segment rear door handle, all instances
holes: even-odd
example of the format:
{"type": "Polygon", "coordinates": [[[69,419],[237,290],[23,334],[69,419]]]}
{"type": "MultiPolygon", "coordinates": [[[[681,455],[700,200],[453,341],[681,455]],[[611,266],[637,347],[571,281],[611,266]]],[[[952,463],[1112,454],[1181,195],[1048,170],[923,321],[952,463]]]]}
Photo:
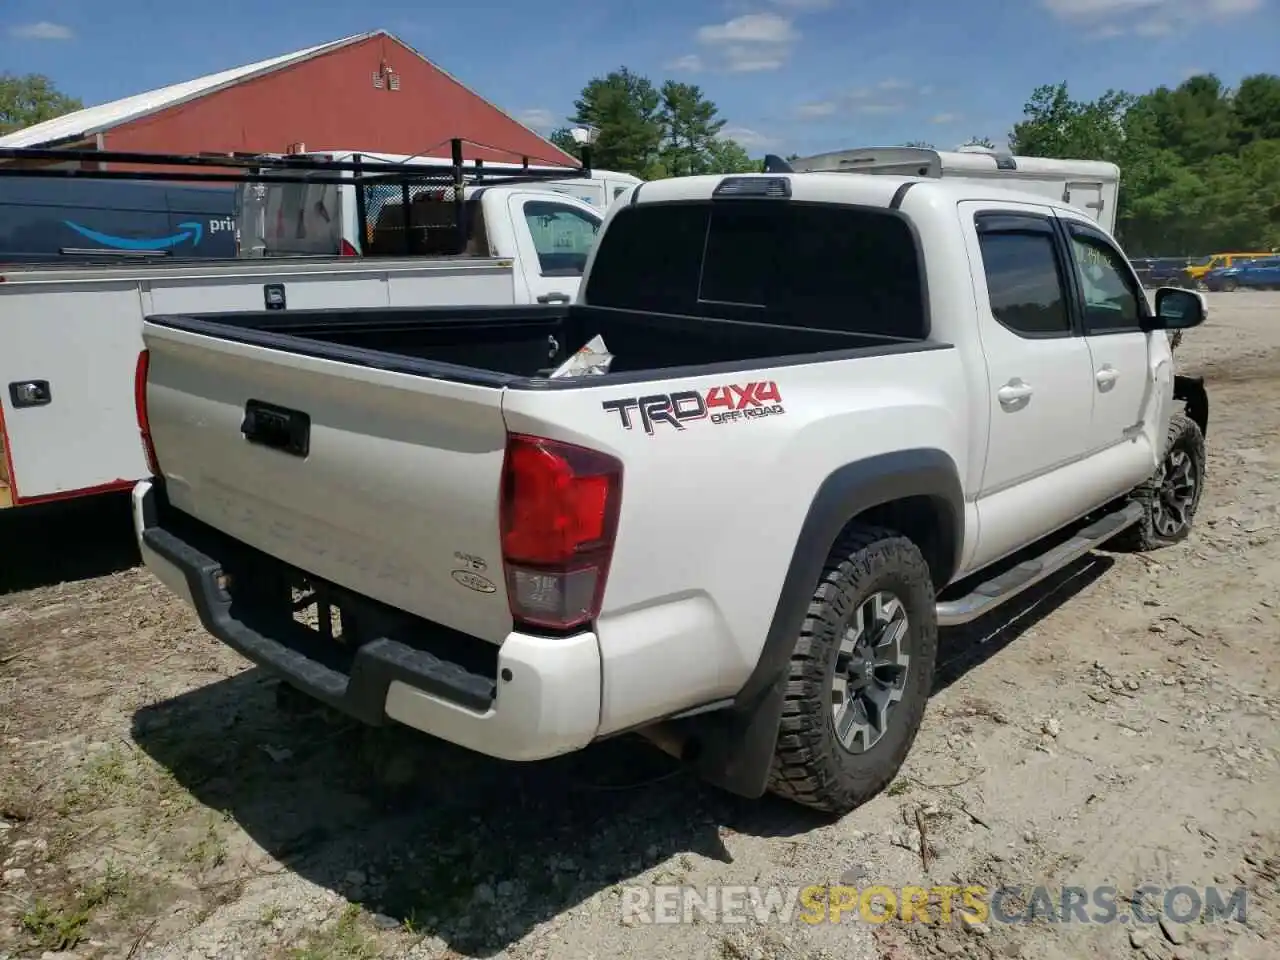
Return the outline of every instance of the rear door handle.
{"type": "Polygon", "coordinates": [[[1033,391],[1031,386],[1018,378],[1014,378],[996,391],[1001,404],[1012,405],[1028,399],[1032,396],[1033,391]]]}
{"type": "Polygon", "coordinates": [[[1109,364],[1104,364],[1102,368],[1096,371],[1095,377],[1099,388],[1105,390],[1111,387],[1115,383],[1118,378],[1118,372],[1109,364]]]}
{"type": "Polygon", "coordinates": [[[537,302],[542,304],[559,303],[569,303],[571,299],[568,294],[560,292],[554,292],[542,295],[536,298],[537,302]]]}

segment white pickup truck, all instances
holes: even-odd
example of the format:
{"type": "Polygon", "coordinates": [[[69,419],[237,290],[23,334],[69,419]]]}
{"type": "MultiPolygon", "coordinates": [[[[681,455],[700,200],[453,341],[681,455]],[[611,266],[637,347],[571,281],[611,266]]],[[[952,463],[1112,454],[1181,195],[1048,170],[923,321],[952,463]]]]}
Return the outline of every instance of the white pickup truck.
{"type": "MultiPolygon", "coordinates": [[[[464,256],[323,257],[192,262],[122,263],[108,266],[0,267],[0,508],[127,489],[146,472],[128,386],[140,347],[144,314],[220,310],[305,310],[320,307],[374,307],[568,303],[576,297],[584,265],[604,214],[592,205],[538,185],[477,187],[467,191],[469,245],[464,256]]],[[[454,238],[452,202],[414,203],[411,226],[443,224],[441,231],[454,238]]],[[[369,227],[374,239],[403,236],[403,214],[389,204],[369,227]]]]}
{"type": "Polygon", "coordinates": [[[576,303],[565,307],[149,316],[137,373],[138,420],[155,473],[132,493],[137,536],[147,567],[195,608],[211,634],[319,700],[372,724],[395,721],[495,757],[526,761],[574,751],[602,738],[643,730],[724,789],[754,797],[769,789],[821,810],[845,812],[880,790],[898,771],[926,712],[940,627],[973,620],[1104,542],[1149,549],[1187,536],[1205,473],[1203,386],[1174,376],[1167,331],[1202,323],[1205,301],[1192,290],[1157,289],[1152,308],[1117,244],[1084,211],[1031,193],[918,177],[810,173],[692,177],[643,184],[611,206],[576,303]],[[598,334],[615,359],[605,374],[550,378],[548,371],[598,334]]]}

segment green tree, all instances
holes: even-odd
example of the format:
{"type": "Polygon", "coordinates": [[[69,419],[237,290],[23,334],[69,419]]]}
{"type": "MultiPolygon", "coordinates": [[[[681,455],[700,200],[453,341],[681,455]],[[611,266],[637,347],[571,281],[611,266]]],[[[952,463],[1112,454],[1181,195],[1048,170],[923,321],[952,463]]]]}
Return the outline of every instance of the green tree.
{"type": "MultiPolygon", "coordinates": [[[[621,67],[603,77],[592,78],[575,102],[571,125],[593,127],[598,134],[592,148],[593,165],[600,168],[628,172],[648,179],[659,172],[659,153],[663,137],[662,96],[646,78],[621,67]]],[[[579,158],[582,152],[565,127],[553,132],[550,138],[557,146],[579,158]]]]}
{"type": "Polygon", "coordinates": [[[706,97],[697,85],[666,81],[661,88],[661,117],[664,129],[660,157],[663,168],[670,177],[710,172],[713,155],[720,159],[723,150],[717,137],[726,124],[726,120],[718,118],[718,107],[706,97]]]}
{"type": "Polygon", "coordinates": [[[1243,145],[1259,140],[1280,140],[1280,75],[1258,74],[1246,77],[1242,80],[1232,99],[1232,104],[1237,120],[1237,135],[1243,145]]]}
{"type": "Polygon", "coordinates": [[[17,75],[6,72],[0,74],[0,135],[33,125],[82,108],[83,104],[77,99],[69,97],[58,91],[49,78],[40,74],[17,75]]]}
{"type": "Polygon", "coordinates": [[[966,147],[975,146],[993,150],[996,148],[994,141],[986,137],[972,136],[962,145],[966,147]]]}
{"type": "Polygon", "coordinates": [[[1117,229],[1130,255],[1197,255],[1232,249],[1268,249],[1280,245],[1280,75],[1260,74],[1245,78],[1234,92],[1212,75],[1193,76],[1174,88],[1160,87],[1140,95],[1111,90],[1094,101],[1073,101],[1065,84],[1037,87],[1024,108],[1024,119],[1015,124],[1009,138],[1015,154],[1105,160],[1118,164],[1121,174],[1117,229]]]}
{"type": "Polygon", "coordinates": [[[1117,154],[1124,139],[1122,121],[1134,98],[1130,94],[1109,90],[1093,102],[1074,101],[1069,95],[1066,83],[1038,87],[1023,108],[1026,119],[1015,124],[1008,137],[1013,154],[1051,157],[1074,158],[1111,159],[1117,154]]]}
{"type": "MultiPolygon", "coordinates": [[[[575,102],[570,125],[593,127],[597,136],[592,150],[593,166],[632,173],[647,180],[706,173],[754,172],[761,168],[761,160],[752,160],[740,144],[722,136],[726,124],[717,107],[697,85],[666,80],[659,90],[646,78],[621,67],[603,77],[593,78],[575,102]]],[[[581,148],[573,139],[569,126],[552,131],[551,141],[575,157],[581,158],[581,148]]]]}
{"type": "Polygon", "coordinates": [[[921,140],[907,141],[903,146],[907,147],[927,149],[932,150],[937,148],[932,143],[921,140]]]}
{"type": "Polygon", "coordinates": [[[702,160],[703,166],[701,173],[724,174],[760,172],[763,161],[752,159],[741,145],[730,139],[716,139],[707,144],[702,160]]]}

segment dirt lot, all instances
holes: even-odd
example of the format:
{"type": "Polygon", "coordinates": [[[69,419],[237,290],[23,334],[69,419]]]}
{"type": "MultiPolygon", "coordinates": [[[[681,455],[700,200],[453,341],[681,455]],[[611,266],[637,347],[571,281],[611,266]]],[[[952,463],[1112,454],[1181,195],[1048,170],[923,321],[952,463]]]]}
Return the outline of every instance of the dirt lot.
{"type": "Polygon", "coordinates": [[[1211,320],[1179,349],[1183,369],[1206,373],[1212,394],[1208,489],[1189,542],[1147,557],[1095,554],[996,621],[946,635],[935,697],[904,774],[879,798],[834,824],[778,801],[741,802],[693,782],[646,745],[620,740],[553,763],[500,765],[403,730],[363,730],[277,694],[275,682],[205,636],[192,615],[138,567],[120,501],[0,521],[0,957],[370,957],[669,958],[1180,957],[1280,957],[1280,791],[1276,775],[1280,733],[1280,294],[1211,295],[1211,320]],[[1136,886],[1247,889],[1247,917],[1179,925],[1062,922],[886,923],[720,922],[649,926],[623,921],[623,885],[706,884],[998,885],[1045,886],[1056,900],[1063,887],[1116,887],[1123,916],[1136,886]]]}

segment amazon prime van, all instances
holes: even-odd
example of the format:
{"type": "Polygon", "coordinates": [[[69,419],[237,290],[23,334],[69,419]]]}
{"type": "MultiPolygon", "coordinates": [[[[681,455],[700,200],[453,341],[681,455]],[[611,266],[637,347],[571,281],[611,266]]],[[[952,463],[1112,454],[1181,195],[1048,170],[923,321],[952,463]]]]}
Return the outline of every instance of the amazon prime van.
{"type": "Polygon", "coordinates": [[[0,178],[0,263],[87,263],[179,259],[235,259],[235,190],[227,188],[177,186],[172,184],[99,180],[25,178],[20,176],[0,178]]]}

